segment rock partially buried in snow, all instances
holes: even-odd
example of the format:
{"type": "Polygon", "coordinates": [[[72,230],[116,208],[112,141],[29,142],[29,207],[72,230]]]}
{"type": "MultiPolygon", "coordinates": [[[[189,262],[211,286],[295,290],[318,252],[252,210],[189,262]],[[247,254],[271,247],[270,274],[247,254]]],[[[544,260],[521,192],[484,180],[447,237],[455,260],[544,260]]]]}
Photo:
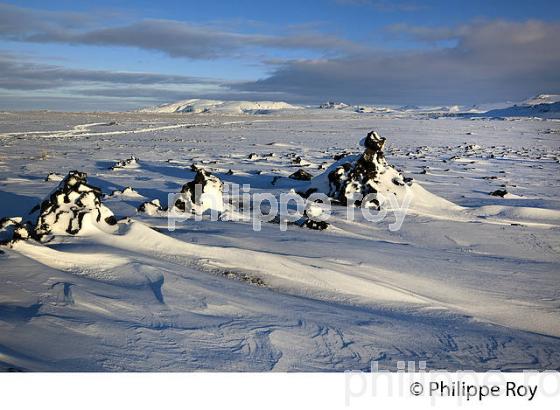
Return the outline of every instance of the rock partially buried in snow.
{"type": "Polygon", "coordinates": [[[28,225],[23,223],[23,217],[6,217],[1,219],[0,220],[0,244],[8,244],[18,240],[25,240],[31,237],[30,229],[28,225]]]}
{"type": "Polygon", "coordinates": [[[306,181],[310,181],[313,177],[311,174],[306,171],[302,169],[299,169],[299,170],[293,173],[289,176],[290,179],[306,181]]]}
{"type": "Polygon", "coordinates": [[[138,162],[139,162],[138,158],[136,158],[133,154],[131,157],[126,159],[117,161],[111,168],[111,170],[127,169],[131,169],[138,168],[139,166],[138,162]]]}
{"type": "Polygon", "coordinates": [[[323,210],[318,204],[311,202],[307,202],[302,223],[300,226],[315,230],[323,230],[327,229],[329,225],[327,222],[320,219],[323,214],[323,210]]]}
{"type": "Polygon", "coordinates": [[[162,215],[161,214],[166,211],[165,210],[161,205],[159,199],[154,199],[154,200],[141,204],[138,209],[138,212],[144,213],[150,216],[162,215]]]}
{"type": "Polygon", "coordinates": [[[130,187],[125,187],[124,189],[120,190],[115,190],[109,195],[106,196],[109,198],[119,197],[136,198],[140,198],[142,197],[134,188],[130,187]]]}
{"type": "Polygon", "coordinates": [[[100,228],[108,227],[116,224],[116,219],[112,212],[101,202],[102,193],[100,189],[87,184],[87,174],[79,171],[71,171],[58,186],[41,204],[39,208],[39,214],[35,228],[35,233],[38,238],[42,238],[47,235],[66,234],[76,235],[81,232],[84,228],[96,225],[100,228]]]}
{"type": "Polygon", "coordinates": [[[45,179],[45,182],[59,182],[63,180],[63,176],[54,172],[50,172],[45,179]]]}
{"type": "Polygon", "coordinates": [[[502,189],[499,189],[494,191],[488,194],[492,196],[500,197],[504,198],[508,193],[507,191],[502,189]]]}
{"type": "Polygon", "coordinates": [[[182,188],[179,198],[175,200],[174,207],[183,212],[191,212],[199,214],[203,213],[208,210],[212,210],[224,212],[223,193],[223,182],[216,176],[202,169],[198,169],[194,180],[185,184],[182,188]]]}
{"type": "Polygon", "coordinates": [[[307,161],[299,156],[296,157],[296,158],[292,160],[292,163],[299,166],[304,167],[310,166],[312,164],[308,161],[307,161]]]}

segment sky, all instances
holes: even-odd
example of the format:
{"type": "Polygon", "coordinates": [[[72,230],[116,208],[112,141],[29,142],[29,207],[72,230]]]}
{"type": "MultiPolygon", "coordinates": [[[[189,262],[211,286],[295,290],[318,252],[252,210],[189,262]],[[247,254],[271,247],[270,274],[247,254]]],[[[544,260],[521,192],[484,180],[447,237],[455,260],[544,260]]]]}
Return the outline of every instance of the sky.
{"type": "Polygon", "coordinates": [[[560,0],[505,1],[497,0],[398,1],[380,0],[186,1],[99,0],[95,1],[30,1],[0,2],[0,110],[37,109],[95,111],[125,110],[191,98],[204,98],[232,100],[280,100],[294,103],[315,104],[330,100],[356,104],[400,105],[467,105],[521,100],[540,93],[560,93],[560,0]]]}

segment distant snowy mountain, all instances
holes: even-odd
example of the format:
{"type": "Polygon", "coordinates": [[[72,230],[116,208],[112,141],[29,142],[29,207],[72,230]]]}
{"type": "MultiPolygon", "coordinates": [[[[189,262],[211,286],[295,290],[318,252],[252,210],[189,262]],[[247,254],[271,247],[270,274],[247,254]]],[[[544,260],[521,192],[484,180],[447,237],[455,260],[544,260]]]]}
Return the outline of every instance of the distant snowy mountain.
{"type": "Polygon", "coordinates": [[[522,105],[531,106],[531,105],[546,104],[551,104],[555,103],[560,102],[560,95],[554,94],[541,94],[534,97],[528,99],[522,102],[522,105]]]}
{"type": "Polygon", "coordinates": [[[507,103],[497,104],[488,104],[477,106],[461,106],[457,105],[425,107],[411,106],[396,107],[369,105],[363,105],[351,106],[341,102],[330,101],[314,107],[305,107],[280,101],[229,101],[206,99],[189,99],[141,109],[138,112],[153,113],[217,113],[226,115],[247,114],[267,114],[292,110],[311,109],[320,110],[329,109],[339,111],[373,114],[393,114],[398,113],[416,115],[426,114],[431,115],[477,115],[495,117],[535,117],[549,119],[560,118],[560,95],[550,94],[541,94],[513,105],[507,103]]]}
{"type": "Polygon", "coordinates": [[[188,99],[139,110],[140,112],[157,113],[206,113],[239,114],[264,114],[282,110],[286,110],[301,109],[302,107],[283,102],[269,101],[227,101],[203,99],[188,99]]]}
{"type": "Polygon", "coordinates": [[[560,95],[546,94],[542,94],[526,100],[519,104],[504,108],[487,111],[484,115],[495,117],[534,117],[550,119],[560,119],[560,95]]]}

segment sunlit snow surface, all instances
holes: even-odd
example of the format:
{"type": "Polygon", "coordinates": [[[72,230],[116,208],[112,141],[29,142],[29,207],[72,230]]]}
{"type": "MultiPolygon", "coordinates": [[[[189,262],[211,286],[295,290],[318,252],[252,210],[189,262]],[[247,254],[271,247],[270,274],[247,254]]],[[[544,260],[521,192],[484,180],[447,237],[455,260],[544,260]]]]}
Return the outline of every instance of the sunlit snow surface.
{"type": "Polygon", "coordinates": [[[383,114],[301,109],[264,115],[178,114],[110,114],[0,113],[0,216],[24,216],[60,182],[44,180],[51,171],[63,176],[73,169],[88,172],[88,181],[106,194],[131,186],[136,194],[107,196],[103,203],[119,218],[132,217],[120,223],[116,232],[89,230],[77,236],[58,235],[49,243],[21,242],[0,254],[0,369],[76,371],[201,371],[339,371],[368,368],[376,360],[381,368],[396,370],[397,360],[426,360],[428,369],[560,369],[560,122],[539,120],[433,119],[415,114],[383,114]],[[165,205],[168,193],[177,191],[196,174],[189,168],[193,163],[210,171],[227,183],[250,184],[253,192],[282,193],[307,183],[286,178],[300,168],[292,160],[298,156],[311,164],[303,169],[316,176],[333,162],[333,154],[362,152],[357,143],[372,129],[387,138],[386,159],[434,196],[421,195],[397,233],[387,229],[393,218],[375,224],[360,218],[347,222],[344,208],[336,206],[330,228],[320,232],[293,226],[283,233],[276,224],[264,224],[261,232],[254,232],[250,222],[188,220],[169,233],[165,216],[136,213],[139,204],[158,198],[165,205]],[[135,166],[111,170],[112,165],[133,155],[139,159],[135,166]],[[243,277],[260,277],[265,286],[250,285],[243,277]],[[499,188],[509,191],[505,198],[488,195],[499,188]]]}

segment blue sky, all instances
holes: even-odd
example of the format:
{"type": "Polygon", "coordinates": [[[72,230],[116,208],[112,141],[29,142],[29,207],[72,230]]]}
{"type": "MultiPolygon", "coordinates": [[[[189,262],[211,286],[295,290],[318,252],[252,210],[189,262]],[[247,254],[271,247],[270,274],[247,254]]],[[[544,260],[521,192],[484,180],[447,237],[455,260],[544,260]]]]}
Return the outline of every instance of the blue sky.
{"type": "Polygon", "coordinates": [[[560,47],[560,1],[388,1],[368,0],[192,2],[114,1],[33,1],[0,3],[0,109],[127,109],[186,98],[253,99],[277,99],[310,104],[332,99],[353,103],[399,104],[470,104],[522,99],[536,93],[560,93],[560,47]]]}

